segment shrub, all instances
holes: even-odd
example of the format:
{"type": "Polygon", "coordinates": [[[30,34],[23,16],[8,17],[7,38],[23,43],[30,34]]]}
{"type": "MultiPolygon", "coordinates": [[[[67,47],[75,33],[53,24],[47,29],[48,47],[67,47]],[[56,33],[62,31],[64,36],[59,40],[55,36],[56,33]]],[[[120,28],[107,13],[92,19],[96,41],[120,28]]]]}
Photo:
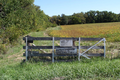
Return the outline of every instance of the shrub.
{"type": "Polygon", "coordinates": [[[56,27],[58,25],[56,24],[52,24],[51,28],[52,27],[56,27]]]}
{"type": "Polygon", "coordinates": [[[6,54],[7,51],[5,50],[7,50],[5,44],[0,44],[0,54],[6,54]]]}

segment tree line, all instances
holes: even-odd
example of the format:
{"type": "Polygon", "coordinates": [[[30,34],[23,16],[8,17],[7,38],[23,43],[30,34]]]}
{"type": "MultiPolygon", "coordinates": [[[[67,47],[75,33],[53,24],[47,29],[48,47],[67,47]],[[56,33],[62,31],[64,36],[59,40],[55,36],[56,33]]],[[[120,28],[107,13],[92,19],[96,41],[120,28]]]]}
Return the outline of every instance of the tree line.
{"type": "Polygon", "coordinates": [[[78,24],[92,23],[96,23],[111,22],[119,22],[120,20],[120,14],[116,14],[112,12],[104,11],[92,11],[92,10],[84,13],[82,12],[80,13],[75,13],[69,16],[68,16],[64,14],[63,14],[60,16],[61,15],[55,16],[50,17],[50,22],[51,22],[58,25],[63,25],[78,24]]]}

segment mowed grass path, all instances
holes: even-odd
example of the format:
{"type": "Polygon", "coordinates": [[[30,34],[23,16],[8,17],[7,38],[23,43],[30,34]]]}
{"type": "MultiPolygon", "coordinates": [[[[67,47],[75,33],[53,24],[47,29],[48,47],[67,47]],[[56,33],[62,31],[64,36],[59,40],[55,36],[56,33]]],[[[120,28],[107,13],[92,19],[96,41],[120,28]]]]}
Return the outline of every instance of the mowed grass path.
{"type": "Polygon", "coordinates": [[[58,37],[91,37],[98,38],[96,37],[101,38],[106,38],[108,42],[109,41],[112,42],[116,42],[120,41],[120,22],[115,22],[111,23],[102,23],[88,24],[83,24],[69,25],[63,25],[61,26],[61,30],[55,30],[51,31],[49,35],[51,36],[58,37]]]}

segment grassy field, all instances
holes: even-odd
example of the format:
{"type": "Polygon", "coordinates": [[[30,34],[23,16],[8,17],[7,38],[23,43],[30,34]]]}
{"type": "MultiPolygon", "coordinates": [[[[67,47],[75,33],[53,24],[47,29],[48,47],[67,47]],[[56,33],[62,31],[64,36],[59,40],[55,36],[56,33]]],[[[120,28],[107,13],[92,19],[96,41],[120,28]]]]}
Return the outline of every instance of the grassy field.
{"type": "MultiPolygon", "coordinates": [[[[106,45],[106,49],[107,49],[106,53],[106,57],[105,59],[100,57],[95,58],[95,57],[89,60],[83,58],[82,57],[80,62],[75,60],[76,61],[68,62],[55,62],[54,64],[50,62],[32,62],[34,61],[23,62],[23,58],[24,59],[26,58],[22,56],[25,50],[22,49],[25,44],[23,40],[22,39],[23,36],[19,38],[19,40],[18,45],[13,47],[9,49],[6,55],[0,55],[0,80],[38,80],[70,80],[68,79],[75,80],[107,80],[119,80],[120,78],[120,58],[118,54],[120,53],[119,51],[120,49],[120,42],[107,42],[106,45]],[[112,56],[112,60],[111,58],[112,56]]],[[[28,35],[36,37],[48,37],[48,33],[50,33],[50,31],[56,30],[60,30],[61,27],[56,27],[54,28],[48,28],[47,30],[38,32],[32,32],[28,34],[28,35]]],[[[48,41],[35,41],[34,44],[39,45],[45,46],[46,45],[52,45],[52,42],[48,41]]],[[[92,45],[96,42],[84,42],[80,44],[83,45],[92,45]]],[[[58,45],[59,42],[58,43],[56,40],[55,45],[58,45]]],[[[103,43],[101,43],[98,45],[103,45],[103,43]]],[[[96,52],[94,49],[93,52],[96,52]]],[[[90,25],[95,25],[93,24],[92,24],[90,25]]],[[[112,22],[111,24],[113,24],[112,22]]]]}
{"type": "Polygon", "coordinates": [[[34,63],[34,62],[31,63],[29,62],[21,64],[16,64],[8,66],[1,67],[0,72],[0,79],[3,80],[22,80],[32,80],[30,79],[39,80],[58,80],[62,79],[66,80],[70,79],[75,80],[81,79],[82,80],[86,79],[89,80],[106,80],[119,80],[120,78],[120,67],[119,62],[120,64],[120,59],[111,60],[107,60],[98,58],[99,59],[94,59],[87,61],[89,60],[83,60],[79,62],[78,61],[68,62],[57,62],[53,64],[46,62],[43,63],[43,62],[34,63]]]}
{"type": "Polygon", "coordinates": [[[120,41],[120,35],[119,37],[120,33],[120,22],[116,22],[118,23],[102,23],[88,24],[83,24],[71,25],[67,25],[61,26],[61,30],[56,30],[58,31],[54,30],[50,32],[50,36],[63,37],[94,37],[105,38],[108,40],[106,41],[115,42],[120,41]]]}

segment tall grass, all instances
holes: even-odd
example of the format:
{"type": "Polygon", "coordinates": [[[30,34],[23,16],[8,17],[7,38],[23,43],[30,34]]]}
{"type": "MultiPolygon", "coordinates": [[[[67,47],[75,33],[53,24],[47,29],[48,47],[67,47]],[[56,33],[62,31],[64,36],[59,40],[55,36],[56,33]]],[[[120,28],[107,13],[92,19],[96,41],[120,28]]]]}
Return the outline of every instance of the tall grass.
{"type": "Polygon", "coordinates": [[[0,79],[3,80],[7,79],[10,80],[19,80],[24,79],[28,80],[32,79],[37,80],[54,79],[58,79],[56,78],[63,79],[90,79],[88,78],[94,79],[98,79],[102,78],[107,79],[107,78],[120,79],[120,67],[119,62],[120,64],[120,59],[112,60],[106,60],[99,58],[93,58],[95,59],[87,60],[83,60],[79,62],[78,61],[68,62],[57,62],[53,64],[52,63],[44,62],[37,62],[39,63],[31,62],[33,63],[27,62],[22,64],[18,64],[10,66],[1,67],[0,72],[0,79]]]}
{"type": "MultiPolygon", "coordinates": [[[[4,55],[3,58],[0,58],[0,80],[37,80],[70,80],[68,79],[75,80],[96,80],[107,80],[105,79],[112,80],[119,80],[120,78],[120,60],[119,56],[118,59],[113,59],[117,56],[112,56],[112,59],[109,59],[109,54],[114,53],[114,54],[118,54],[119,53],[118,50],[120,50],[120,46],[119,42],[107,42],[106,45],[107,45],[106,47],[107,51],[106,52],[107,58],[103,59],[105,58],[98,57],[96,58],[94,57],[89,60],[85,59],[86,58],[81,58],[81,61],[63,62],[55,62],[54,64],[50,62],[32,62],[30,61],[26,62],[22,62],[22,60],[17,60],[18,57],[22,57],[24,56],[19,54],[23,54],[24,50],[22,49],[25,44],[21,36],[20,41],[22,42],[18,45],[9,49],[8,52],[8,54],[4,55]]],[[[43,33],[49,33],[50,30],[55,30],[50,28],[45,31],[37,32],[32,32],[29,34],[28,35],[36,37],[39,37],[48,36],[43,33]]],[[[53,44],[48,41],[44,42],[39,42],[35,41],[34,43],[38,45],[51,45],[53,44]],[[43,43],[45,44],[42,44],[43,43]]],[[[92,45],[95,43],[93,42],[84,42],[80,44],[83,45],[92,45]]],[[[57,27],[56,30],[60,29],[61,28],[57,27]]],[[[102,43],[98,45],[103,45],[103,43],[102,43]]],[[[57,44],[55,43],[55,45],[59,45],[57,44]]],[[[111,55],[110,56],[111,58],[111,55]]]]}

